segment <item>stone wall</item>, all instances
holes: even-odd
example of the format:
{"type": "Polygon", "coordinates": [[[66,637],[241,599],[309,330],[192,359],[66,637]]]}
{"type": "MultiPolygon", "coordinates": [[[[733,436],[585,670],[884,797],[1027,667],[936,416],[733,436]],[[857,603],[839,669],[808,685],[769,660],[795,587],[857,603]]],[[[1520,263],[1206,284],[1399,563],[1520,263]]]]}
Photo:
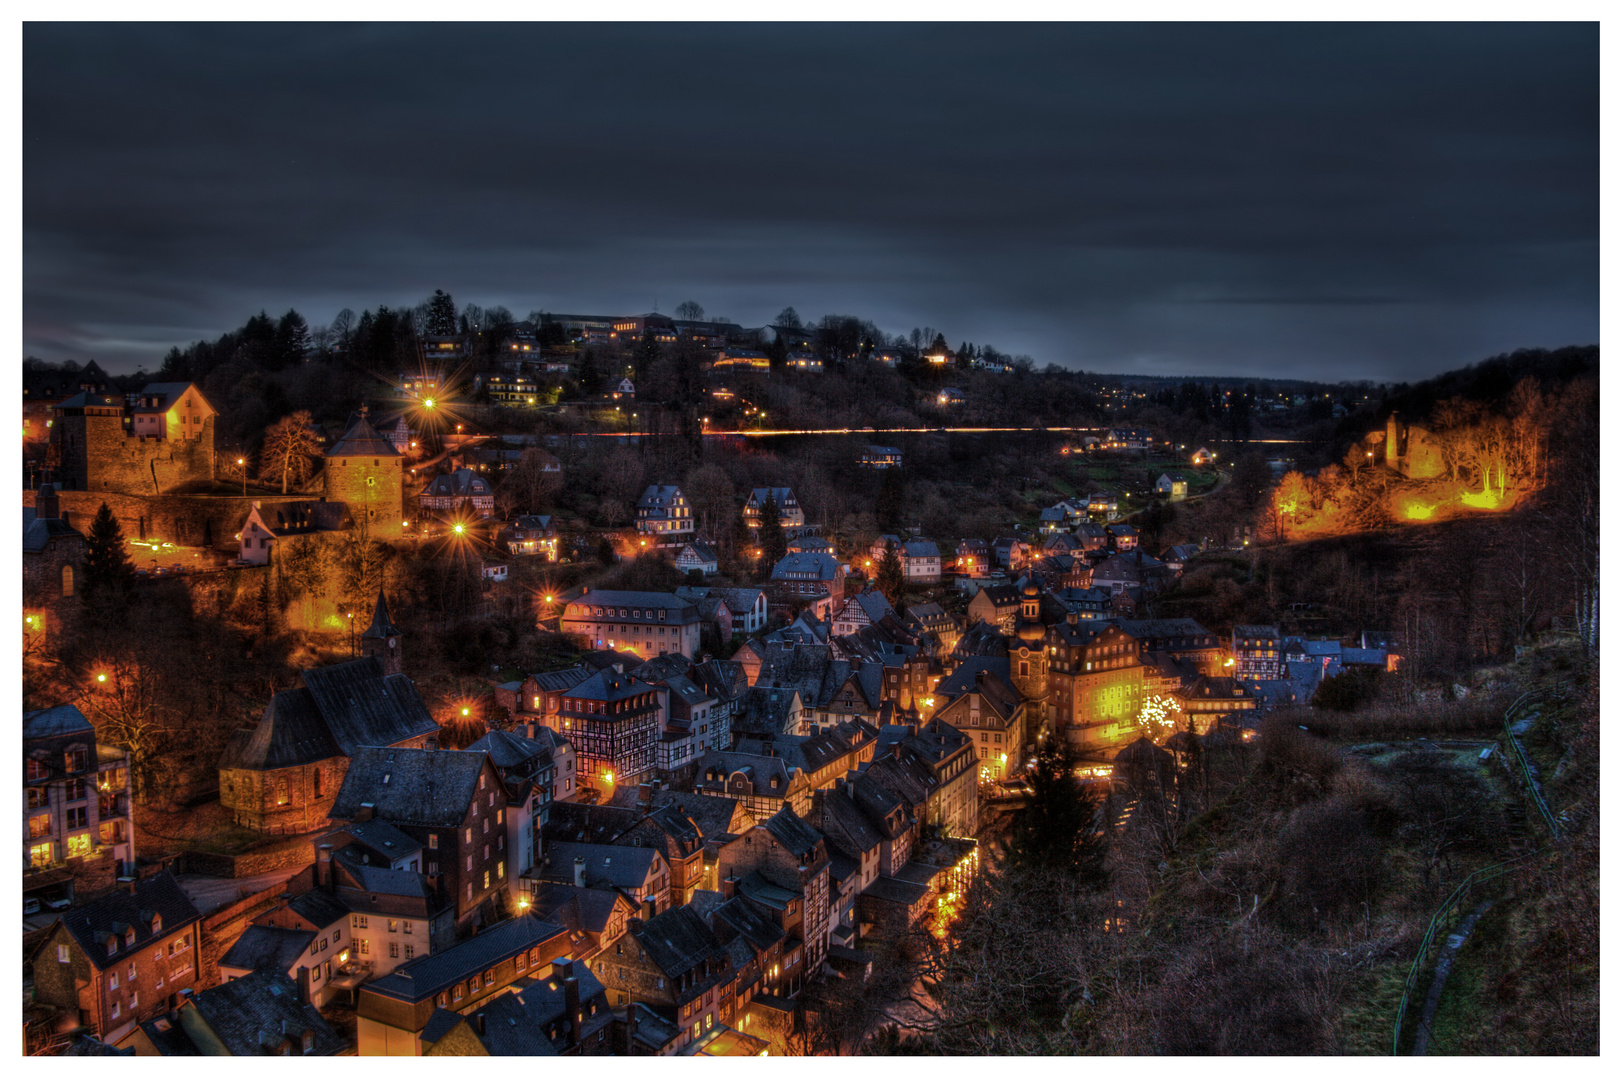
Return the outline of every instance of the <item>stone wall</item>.
{"type": "MultiPolygon", "coordinates": [[[[308,495],[292,494],[284,496],[171,495],[148,495],[101,491],[64,490],[59,493],[59,507],[74,528],[86,534],[101,504],[106,502],[127,539],[156,538],[187,546],[223,546],[231,543],[256,500],[269,510],[282,503],[308,501],[308,495]]],[[[23,506],[33,506],[35,492],[24,491],[23,506]]]]}
{"type": "Polygon", "coordinates": [[[331,807],[347,771],[348,758],[340,756],[311,764],[267,771],[244,769],[220,770],[220,800],[239,825],[264,833],[276,835],[297,835],[324,827],[331,807]]]}
{"type": "Polygon", "coordinates": [[[344,457],[327,459],[323,473],[324,499],[345,503],[356,517],[369,514],[371,538],[379,540],[397,539],[402,533],[403,510],[403,458],[396,456],[378,458],[344,457]]]}
{"type": "Polygon", "coordinates": [[[118,494],[157,495],[187,484],[211,482],[215,478],[214,417],[206,419],[201,439],[168,439],[128,434],[120,416],[61,416],[53,422],[51,438],[61,446],[60,483],[71,490],[118,494]]]}

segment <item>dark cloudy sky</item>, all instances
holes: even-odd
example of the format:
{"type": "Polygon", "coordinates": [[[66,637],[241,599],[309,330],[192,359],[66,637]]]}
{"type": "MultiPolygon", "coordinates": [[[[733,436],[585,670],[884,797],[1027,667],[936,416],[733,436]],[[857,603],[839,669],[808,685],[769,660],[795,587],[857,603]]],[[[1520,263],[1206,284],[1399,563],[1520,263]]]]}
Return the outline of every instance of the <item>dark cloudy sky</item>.
{"type": "Polygon", "coordinates": [[[750,326],[793,304],[803,317],[857,313],[893,333],[921,326],[1070,367],[1119,372],[1414,378],[1515,348],[1598,341],[1598,33],[1594,25],[1370,26],[889,25],[29,26],[24,29],[24,354],[153,369],[170,346],[231,330],[261,308],[327,323],[339,309],[414,304],[440,286],[465,303],[593,314],[669,310],[686,298],[750,326]]]}

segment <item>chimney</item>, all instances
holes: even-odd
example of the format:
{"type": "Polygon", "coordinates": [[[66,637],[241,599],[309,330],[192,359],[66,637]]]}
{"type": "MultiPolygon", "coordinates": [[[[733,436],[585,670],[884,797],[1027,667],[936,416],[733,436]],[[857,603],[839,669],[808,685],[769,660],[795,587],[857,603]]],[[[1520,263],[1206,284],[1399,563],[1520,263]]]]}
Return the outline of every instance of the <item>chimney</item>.
{"type": "Polygon", "coordinates": [[[563,980],[565,1005],[570,1027],[569,1045],[576,1046],[582,1041],[582,1017],[580,1003],[578,980],[571,975],[563,980]]]}
{"type": "Polygon", "coordinates": [[[645,898],[642,902],[642,917],[644,921],[650,921],[655,917],[656,911],[656,901],[652,898],[645,898]]]}
{"type": "Polygon", "coordinates": [[[561,981],[574,977],[573,960],[566,956],[560,956],[552,959],[552,974],[561,981]]]}
{"type": "Polygon", "coordinates": [[[370,802],[362,802],[356,816],[356,822],[364,822],[373,820],[375,810],[375,804],[370,802]]]}
{"type": "Polygon", "coordinates": [[[637,1033],[639,1005],[633,997],[628,997],[626,1006],[627,1053],[633,1053],[633,1042],[637,1033]]]}
{"type": "Polygon", "coordinates": [[[644,813],[648,812],[651,808],[652,803],[653,785],[645,782],[638,785],[637,809],[644,813]]]}
{"type": "Polygon", "coordinates": [[[319,848],[319,856],[316,866],[316,883],[323,886],[330,886],[332,882],[331,864],[332,850],[332,844],[322,844],[319,848]]]}
{"type": "Polygon", "coordinates": [[[301,965],[298,970],[297,979],[297,990],[298,1000],[301,1005],[308,1005],[310,1001],[310,985],[311,977],[309,968],[301,965]]]}
{"type": "Polygon", "coordinates": [[[585,859],[581,856],[577,856],[574,861],[574,885],[578,888],[585,888],[585,859]]]}
{"type": "Polygon", "coordinates": [[[731,876],[724,879],[720,884],[720,890],[724,898],[729,900],[735,896],[738,880],[735,876],[731,876]]]}
{"type": "Polygon", "coordinates": [[[39,519],[54,519],[60,517],[59,498],[53,485],[43,483],[36,494],[35,511],[35,517],[39,519]]]}
{"type": "Polygon", "coordinates": [[[67,525],[71,525],[71,519],[69,511],[59,511],[57,515],[62,522],[67,525]]]}
{"type": "Polygon", "coordinates": [[[478,1035],[483,1036],[486,1032],[486,1020],[484,1012],[477,1012],[474,1017],[474,1025],[478,1035]]]}

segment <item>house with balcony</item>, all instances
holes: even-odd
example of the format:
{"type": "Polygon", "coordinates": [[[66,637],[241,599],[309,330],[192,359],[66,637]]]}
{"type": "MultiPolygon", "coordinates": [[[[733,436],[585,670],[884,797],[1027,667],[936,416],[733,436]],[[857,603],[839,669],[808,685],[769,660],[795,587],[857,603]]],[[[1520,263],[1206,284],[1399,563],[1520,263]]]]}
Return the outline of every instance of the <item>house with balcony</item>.
{"type": "Polygon", "coordinates": [[[127,751],[98,743],[95,729],[75,705],[64,705],[23,714],[23,761],[24,765],[23,892],[25,917],[67,907],[79,896],[92,896],[114,887],[118,879],[133,876],[135,861],[129,759],[127,751]]]}

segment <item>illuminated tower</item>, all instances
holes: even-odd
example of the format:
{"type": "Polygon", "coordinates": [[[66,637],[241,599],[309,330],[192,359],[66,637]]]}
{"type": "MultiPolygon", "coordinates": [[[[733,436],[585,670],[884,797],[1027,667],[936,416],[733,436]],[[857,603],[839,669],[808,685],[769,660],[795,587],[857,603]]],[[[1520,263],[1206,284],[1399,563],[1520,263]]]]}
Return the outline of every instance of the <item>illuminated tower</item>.
{"type": "Polygon", "coordinates": [[[1010,672],[1015,686],[1023,697],[1032,703],[1031,716],[1045,716],[1045,710],[1041,706],[1047,696],[1048,664],[1045,641],[1046,629],[1040,620],[1040,591],[1033,579],[1027,578],[1021,593],[1021,610],[1014,632],[1014,640],[1009,643],[1010,672]]]}
{"type": "Polygon", "coordinates": [[[390,440],[377,431],[367,418],[368,408],[363,404],[358,415],[341,438],[328,449],[325,455],[324,481],[325,499],[345,503],[355,527],[364,522],[371,539],[385,540],[398,538],[402,532],[403,486],[403,458],[390,440]]]}

